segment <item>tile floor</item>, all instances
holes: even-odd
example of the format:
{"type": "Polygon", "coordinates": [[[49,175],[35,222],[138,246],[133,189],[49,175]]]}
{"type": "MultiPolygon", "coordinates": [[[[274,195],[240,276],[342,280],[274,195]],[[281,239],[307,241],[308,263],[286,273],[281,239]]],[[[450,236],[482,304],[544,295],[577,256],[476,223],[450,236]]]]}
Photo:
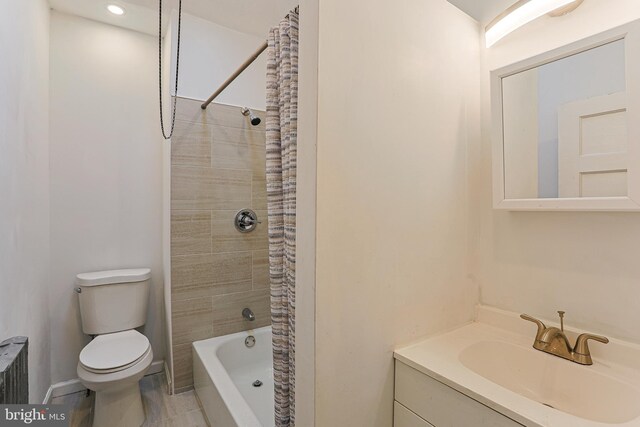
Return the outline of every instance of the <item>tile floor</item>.
{"type": "MultiPolygon", "coordinates": [[[[164,374],[156,374],[144,377],[140,384],[143,402],[147,416],[144,427],[207,427],[208,424],[193,390],[172,396],[168,395],[166,383],[164,374]]],[[[72,406],[71,420],[70,427],[91,427],[93,414],[92,410],[94,395],[87,397],[85,391],[54,398],[52,404],[68,404],[72,406]]]]}

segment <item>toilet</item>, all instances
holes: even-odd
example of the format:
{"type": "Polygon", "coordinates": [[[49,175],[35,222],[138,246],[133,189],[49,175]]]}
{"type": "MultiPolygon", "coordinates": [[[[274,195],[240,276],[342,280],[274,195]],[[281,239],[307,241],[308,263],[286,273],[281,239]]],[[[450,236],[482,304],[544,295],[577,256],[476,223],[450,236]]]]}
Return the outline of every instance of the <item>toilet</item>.
{"type": "Polygon", "coordinates": [[[139,386],[139,382],[150,367],[153,359],[153,353],[148,338],[135,329],[145,324],[147,313],[151,270],[146,268],[96,272],[79,274],[76,279],[83,332],[94,337],[81,351],[77,368],[78,377],[84,386],[95,392],[95,402],[93,427],[140,427],[146,420],[139,386]]]}

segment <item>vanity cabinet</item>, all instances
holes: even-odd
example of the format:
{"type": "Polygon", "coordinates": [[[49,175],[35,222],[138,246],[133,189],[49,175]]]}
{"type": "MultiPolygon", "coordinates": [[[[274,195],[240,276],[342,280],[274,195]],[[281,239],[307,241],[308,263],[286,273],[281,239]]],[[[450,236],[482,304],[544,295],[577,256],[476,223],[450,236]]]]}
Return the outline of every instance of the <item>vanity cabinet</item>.
{"type": "Polygon", "coordinates": [[[394,401],[394,427],[434,427],[433,425],[421,418],[398,402],[399,401],[394,401]]]}
{"type": "Polygon", "coordinates": [[[523,425],[511,419],[442,383],[396,359],[395,378],[394,427],[444,427],[463,426],[486,427],[514,427],[523,425]]]}

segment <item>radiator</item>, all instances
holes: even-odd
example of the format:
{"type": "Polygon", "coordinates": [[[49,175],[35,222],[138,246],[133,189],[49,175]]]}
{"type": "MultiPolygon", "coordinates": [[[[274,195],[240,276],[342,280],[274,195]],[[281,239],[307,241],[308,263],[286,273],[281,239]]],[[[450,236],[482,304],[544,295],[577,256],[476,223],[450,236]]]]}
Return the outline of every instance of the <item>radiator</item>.
{"type": "Polygon", "coordinates": [[[25,404],[29,403],[28,379],[28,337],[13,337],[0,343],[0,405],[5,404],[25,404]]]}

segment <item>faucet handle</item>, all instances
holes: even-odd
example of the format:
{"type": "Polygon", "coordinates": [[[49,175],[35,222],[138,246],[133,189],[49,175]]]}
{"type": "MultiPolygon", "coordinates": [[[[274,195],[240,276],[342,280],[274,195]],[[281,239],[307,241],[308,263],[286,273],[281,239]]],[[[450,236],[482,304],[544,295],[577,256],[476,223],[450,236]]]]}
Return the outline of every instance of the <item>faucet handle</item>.
{"type": "Polygon", "coordinates": [[[541,337],[546,327],[543,322],[533,317],[526,314],[521,314],[520,317],[524,320],[526,320],[535,323],[537,326],[536,340],[540,340],[541,337]]]}
{"type": "Polygon", "coordinates": [[[609,343],[609,339],[607,337],[586,333],[584,333],[578,336],[573,352],[574,352],[574,360],[578,363],[586,365],[591,365],[593,364],[588,344],[588,340],[594,340],[605,344],[609,343]]]}
{"type": "Polygon", "coordinates": [[[557,311],[558,314],[560,318],[561,331],[564,332],[564,319],[565,311],[557,311]]]}

